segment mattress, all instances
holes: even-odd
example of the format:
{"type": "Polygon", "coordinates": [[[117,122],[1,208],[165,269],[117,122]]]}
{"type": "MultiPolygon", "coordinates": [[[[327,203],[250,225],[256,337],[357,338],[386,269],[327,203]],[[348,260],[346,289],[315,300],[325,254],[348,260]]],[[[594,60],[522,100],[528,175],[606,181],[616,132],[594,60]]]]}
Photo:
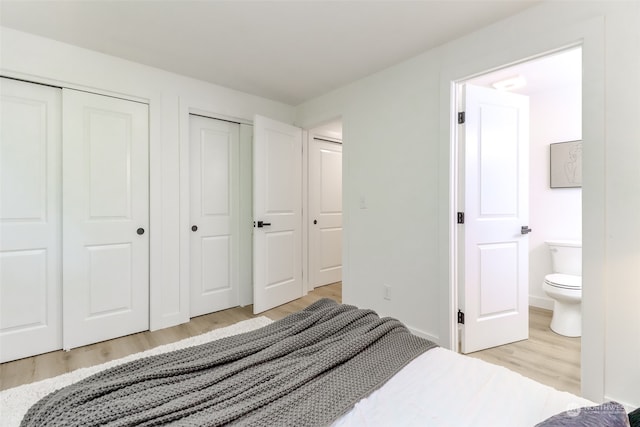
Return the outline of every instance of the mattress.
{"type": "Polygon", "coordinates": [[[440,427],[448,426],[501,427],[532,426],[560,412],[597,404],[572,394],[556,390],[502,367],[441,348],[435,348],[419,356],[406,366],[379,389],[357,403],[353,409],[335,422],[332,427],[361,426],[401,426],[440,427]]]}

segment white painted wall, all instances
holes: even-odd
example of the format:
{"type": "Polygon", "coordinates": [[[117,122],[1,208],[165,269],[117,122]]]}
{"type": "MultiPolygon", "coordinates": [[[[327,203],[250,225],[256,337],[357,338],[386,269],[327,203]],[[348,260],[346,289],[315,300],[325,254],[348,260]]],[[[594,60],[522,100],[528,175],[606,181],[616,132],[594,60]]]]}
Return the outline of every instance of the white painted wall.
{"type": "MultiPolygon", "coordinates": [[[[405,321],[414,330],[449,347],[453,341],[453,269],[450,264],[453,203],[449,200],[451,128],[449,117],[451,81],[456,80],[573,43],[582,43],[584,49],[583,130],[584,141],[583,232],[584,251],[583,288],[584,335],[582,341],[582,380],[584,396],[594,400],[612,399],[640,407],[640,310],[640,222],[629,220],[629,214],[640,210],[640,7],[637,1],[548,2],[304,104],[297,109],[299,126],[310,126],[342,116],[346,143],[343,156],[344,204],[344,301],[372,308],[405,321]],[[391,285],[391,301],[383,300],[382,285],[391,285]]],[[[6,75],[146,100],[150,103],[151,215],[151,262],[152,328],[161,328],[187,320],[188,289],[181,274],[180,245],[182,228],[180,155],[187,142],[184,137],[188,111],[194,109],[219,116],[249,120],[256,113],[290,123],[296,111],[289,106],[5,28],[0,29],[0,72],[6,75]]]]}
{"type": "Polygon", "coordinates": [[[545,242],[551,240],[582,240],[582,188],[561,188],[551,189],[549,181],[549,145],[552,143],[578,140],[582,139],[581,96],[581,84],[579,80],[572,86],[562,86],[530,94],[530,226],[534,230],[529,236],[530,253],[529,260],[529,297],[531,305],[553,310],[553,301],[542,290],[543,277],[552,271],[550,252],[545,242]]]}
{"type": "MultiPolygon", "coordinates": [[[[294,119],[294,109],[287,105],[84,49],[6,28],[0,28],[0,75],[140,100],[150,104],[150,258],[151,329],[157,329],[182,323],[189,320],[188,247],[189,224],[188,205],[188,115],[190,111],[250,123],[256,113],[289,123],[294,119]]],[[[251,161],[250,152],[243,142],[241,168],[245,189],[250,177],[251,161]]],[[[242,260],[244,264],[251,259],[246,232],[243,236],[242,260]]],[[[242,198],[243,219],[251,208],[250,198],[242,198]]],[[[243,274],[244,281],[251,280],[251,275],[243,274]]],[[[246,287],[251,283],[240,283],[246,287]]]]}
{"type": "Polygon", "coordinates": [[[451,154],[451,82],[572,44],[583,45],[583,138],[585,146],[583,169],[583,298],[582,379],[583,395],[593,400],[614,399],[633,406],[640,406],[640,312],[636,307],[640,297],[640,222],[629,220],[629,213],[640,210],[640,2],[547,2],[512,17],[299,106],[297,123],[304,126],[342,115],[345,144],[343,153],[344,241],[343,301],[371,308],[399,318],[413,328],[451,348],[454,337],[452,321],[454,306],[451,235],[454,203],[450,200],[451,154]],[[382,285],[391,285],[391,301],[383,300],[382,285]]]}

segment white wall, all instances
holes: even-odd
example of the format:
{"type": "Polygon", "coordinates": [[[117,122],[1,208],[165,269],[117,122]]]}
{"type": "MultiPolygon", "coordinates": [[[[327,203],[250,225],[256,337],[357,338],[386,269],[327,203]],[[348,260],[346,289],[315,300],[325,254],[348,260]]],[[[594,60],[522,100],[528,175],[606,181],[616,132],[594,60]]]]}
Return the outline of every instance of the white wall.
{"type": "MultiPolygon", "coordinates": [[[[150,109],[150,259],[151,329],[157,329],[182,323],[189,320],[188,249],[189,224],[188,219],[188,116],[190,111],[249,123],[256,113],[289,123],[293,121],[294,109],[290,106],[124,60],[40,37],[5,28],[0,28],[0,75],[140,100],[149,103],[150,109]]],[[[241,160],[241,169],[251,168],[250,150],[245,147],[241,150],[248,159],[241,160]]],[[[250,200],[244,199],[244,211],[250,208],[250,200]]],[[[247,260],[246,252],[252,249],[244,247],[242,259],[247,260]]],[[[243,172],[243,181],[246,188],[247,174],[243,172]]],[[[243,275],[246,281],[251,276],[243,275]]]]}
{"type": "MultiPolygon", "coordinates": [[[[299,106],[297,124],[311,126],[342,115],[345,141],[343,162],[344,200],[344,300],[398,317],[418,332],[451,347],[453,308],[451,252],[452,205],[449,199],[451,126],[449,118],[451,82],[569,44],[582,43],[584,59],[583,136],[585,143],[583,197],[583,296],[582,383],[585,396],[595,400],[612,399],[640,407],[640,310],[640,224],[632,215],[640,209],[640,7],[637,1],[549,2],[299,106]],[[382,284],[391,285],[391,301],[382,299],[382,284]]],[[[289,106],[8,29],[0,29],[0,72],[5,75],[146,100],[150,103],[151,171],[151,263],[152,327],[157,328],[179,323],[187,318],[188,290],[181,279],[180,254],[181,213],[180,154],[184,147],[184,125],[187,111],[195,109],[226,117],[250,120],[255,112],[290,123],[295,111],[289,106]]]]}
{"type": "Polygon", "coordinates": [[[344,237],[343,297],[346,302],[369,307],[401,319],[411,327],[451,348],[454,336],[452,323],[454,306],[452,254],[453,203],[450,199],[451,105],[451,82],[573,44],[583,45],[583,138],[585,146],[583,169],[583,299],[582,378],[583,394],[592,400],[613,399],[640,407],[640,310],[636,310],[640,295],[640,222],[629,219],[629,213],[640,210],[640,2],[605,2],[549,2],[330,93],[299,106],[297,123],[302,126],[342,115],[345,144],[343,157],[344,237]],[[382,284],[391,285],[392,301],[383,300],[382,284]]]}
{"type": "Polygon", "coordinates": [[[581,100],[581,84],[579,80],[573,86],[556,87],[530,94],[530,226],[534,230],[529,236],[530,253],[529,260],[529,299],[531,305],[548,309],[553,309],[553,301],[542,291],[542,284],[545,275],[551,272],[551,260],[549,248],[544,242],[550,240],[582,240],[582,188],[561,188],[551,189],[549,181],[549,160],[550,144],[558,142],[582,140],[581,100]]]}

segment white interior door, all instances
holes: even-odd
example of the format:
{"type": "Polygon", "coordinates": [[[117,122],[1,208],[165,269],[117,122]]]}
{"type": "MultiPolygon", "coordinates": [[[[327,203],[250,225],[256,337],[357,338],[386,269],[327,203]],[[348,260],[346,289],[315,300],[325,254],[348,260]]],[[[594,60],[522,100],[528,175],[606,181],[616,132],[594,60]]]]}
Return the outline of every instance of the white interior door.
{"type": "Polygon", "coordinates": [[[64,272],[63,291],[63,348],[68,349],[149,329],[149,259],[148,128],[148,106],[140,103],[78,91],[63,89],[63,213],[63,268],[64,272]]]}
{"type": "Polygon", "coordinates": [[[238,305],[239,245],[239,144],[240,124],[198,116],[190,115],[190,201],[191,205],[190,284],[191,290],[190,313],[192,317],[236,306],[238,305]]]}
{"type": "Polygon", "coordinates": [[[528,235],[521,233],[521,227],[528,226],[529,97],[465,84],[465,122],[463,128],[464,190],[465,223],[462,227],[462,261],[460,302],[465,319],[462,335],[462,352],[467,353],[528,338],[528,235]]]}
{"type": "Polygon", "coordinates": [[[260,116],[254,116],[254,222],[254,313],[259,313],[303,296],[302,268],[302,129],[260,116]]]}
{"type": "Polygon", "coordinates": [[[62,346],[61,317],[61,137],[61,89],[2,78],[0,82],[0,284],[0,363],[58,349],[62,346]]]}
{"type": "Polygon", "coordinates": [[[340,281],[342,280],[342,147],[340,143],[328,141],[313,137],[310,141],[309,149],[309,282],[312,288],[340,281]]]}

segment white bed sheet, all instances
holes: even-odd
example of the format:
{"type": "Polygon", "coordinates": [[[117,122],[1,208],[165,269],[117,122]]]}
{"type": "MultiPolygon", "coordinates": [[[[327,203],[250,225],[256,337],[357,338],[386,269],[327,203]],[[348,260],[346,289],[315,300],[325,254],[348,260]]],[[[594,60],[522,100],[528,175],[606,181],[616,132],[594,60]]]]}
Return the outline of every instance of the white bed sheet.
{"type": "Polygon", "coordinates": [[[426,352],[412,361],[380,388],[356,404],[353,409],[334,423],[333,427],[359,426],[364,427],[380,426],[461,427],[465,426],[482,427],[518,427],[533,426],[551,416],[563,411],[597,404],[567,392],[562,392],[534,381],[508,369],[441,348],[436,348],[426,352]]]}

